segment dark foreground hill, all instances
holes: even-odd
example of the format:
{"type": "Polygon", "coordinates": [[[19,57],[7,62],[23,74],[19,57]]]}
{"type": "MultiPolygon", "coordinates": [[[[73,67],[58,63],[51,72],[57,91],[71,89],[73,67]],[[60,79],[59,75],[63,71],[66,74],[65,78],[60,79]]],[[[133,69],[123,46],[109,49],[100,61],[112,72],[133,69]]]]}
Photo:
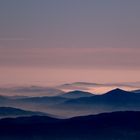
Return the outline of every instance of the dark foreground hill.
{"type": "Polygon", "coordinates": [[[31,117],[23,117],[12,119],[4,119],[0,120],[0,139],[3,140],[57,140],[139,140],[140,138],[140,112],[132,112],[128,111],[126,112],[121,112],[107,113],[82,117],[78,117],[69,119],[61,120],[63,119],[56,119],[48,117],[35,116],[31,117]]]}

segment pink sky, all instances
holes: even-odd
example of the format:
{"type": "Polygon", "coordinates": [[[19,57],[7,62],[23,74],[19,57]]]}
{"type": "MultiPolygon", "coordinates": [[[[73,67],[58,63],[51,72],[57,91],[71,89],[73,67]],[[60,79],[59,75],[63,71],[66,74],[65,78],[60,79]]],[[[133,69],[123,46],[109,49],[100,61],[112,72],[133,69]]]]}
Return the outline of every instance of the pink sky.
{"type": "Polygon", "coordinates": [[[134,82],[140,80],[140,73],[139,75],[140,67],[140,48],[120,47],[116,48],[106,47],[74,47],[68,48],[64,47],[54,48],[53,47],[49,48],[39,48],[31,47],[27,48],[13,47],[10,49],[6,49],[5,47],[1,47],[0,56],[0,84],[31,84],[36,85],[34,84],[45,85],[50,85],[80,81],[95,82],[101,83],[110,82],[134,82]]]}

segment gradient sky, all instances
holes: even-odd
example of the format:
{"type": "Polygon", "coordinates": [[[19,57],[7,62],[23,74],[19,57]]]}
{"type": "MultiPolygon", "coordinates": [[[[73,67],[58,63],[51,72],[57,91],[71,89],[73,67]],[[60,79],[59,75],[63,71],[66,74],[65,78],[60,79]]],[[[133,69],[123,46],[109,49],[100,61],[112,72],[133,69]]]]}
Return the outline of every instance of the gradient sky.
{"type": "Polygon", "coordinates": [[[93,82],[131,82],[140,81],[140,13],[140,0],[0,0],[0,84],[31,84],[50,85],[68,82],[82,81],[93,82]]]}

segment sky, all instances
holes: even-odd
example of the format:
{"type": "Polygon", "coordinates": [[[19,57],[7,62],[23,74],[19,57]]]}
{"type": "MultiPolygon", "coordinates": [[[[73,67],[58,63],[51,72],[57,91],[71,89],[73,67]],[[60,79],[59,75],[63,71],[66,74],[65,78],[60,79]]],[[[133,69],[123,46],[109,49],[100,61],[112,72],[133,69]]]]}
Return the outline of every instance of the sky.
{"type": "Polygon", "coordinates": [[[140,35],[140,0],[23,0],[0,0],[0,84],[29,84],[34,85],[38,84],[43,85],[53,85],[79,81],[103,83],[110,82],[135,82],[140,81],[140,35]]]}

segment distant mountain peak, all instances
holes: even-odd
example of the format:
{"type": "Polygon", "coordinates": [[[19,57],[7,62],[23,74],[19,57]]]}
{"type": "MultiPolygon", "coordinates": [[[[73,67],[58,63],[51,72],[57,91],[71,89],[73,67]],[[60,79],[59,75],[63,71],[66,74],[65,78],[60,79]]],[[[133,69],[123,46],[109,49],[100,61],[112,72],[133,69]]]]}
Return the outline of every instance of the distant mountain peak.
{"type": "Polygon", "coordinates": [[[73,91],[63,94],[62,97],[69,98],[75,98],[86,97],[90,97],[94,95],[91,93],[78,90],[74,90],[76,91],[73,91]]]}
{"type": "Polygon", "coordinates": [[[130,94],[131,92],[123,90],[119,88],[115,88],[117,89],[114,89],[106,93],[106,95],[110,95],[119,94],[130,94]]]}
{"type": "Polygon", "coordinates": [[[118,92],[116,91],[121,92],[126,92],[126,91],[119,88],[117,88],[111,91],[115,91],[118,92]]]}

